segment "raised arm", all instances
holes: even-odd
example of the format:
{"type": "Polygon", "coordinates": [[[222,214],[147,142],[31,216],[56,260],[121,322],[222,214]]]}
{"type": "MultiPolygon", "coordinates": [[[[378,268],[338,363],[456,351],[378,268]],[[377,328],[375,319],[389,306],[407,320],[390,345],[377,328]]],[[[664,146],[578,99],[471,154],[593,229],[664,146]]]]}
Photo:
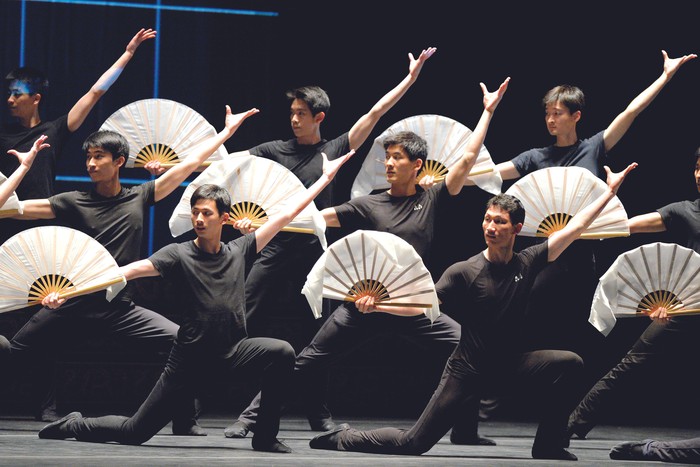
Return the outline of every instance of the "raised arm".
{"type": "Polygon", "coordinates": [[[619,173],[612,173],[608,166],[605,167],[607,178],[608,189],[595,200],[572,218],[563,229],[552,234],[548,239],[548,261],[551,262],[557,259],[560,254],[589,227],[602,211],[606,205],[616,194],[627,174],[632,170],[637,167],[637,163],[632,163],[619,173]]]}
{"type": "Polygon", "coordinates": [[[156,179],[155,186],[155,200],[159,201],[167,196],[177,187],[226,141],[230,138],[245,120],[249,117],[259,112],[259,110],[255,108],[236,114],[232,114],[230,107],[226,104],[226,111],[225,126],[223,130],[194,147],[189,156],[169,170],[163,175],[156,179]]]}
{"type": "Polygon", "coordinates": [[[335,176],[342,165],[356,152],[352,150],[348,153],[332,161],[328,161],[326,155],[322,152],[323,162],[323,173],[319,179],[292,201],[287,211],[271,218],[255,231],[257,248],[259,253],[277,233],[297,216],[331,181],[335,176]]]}
{"type": "Polygon", "coordinates": [[[365,114],[353,125],[349,132],[349,144],[351,149],[358,149],[366,140],[381,117],[396,104],[417,79],[424,64],[437,50],[435,47],[430,47],[422,51],[418,59],[415,59],[412,53],[408,53],[409,63],[409,73],[398,85],[386,94],[365,114]]]}
{"type": "Polygon", "coordinates": [[[38,152],[51,146],[46,142],[47,136],[42,134],[34,143],[32,147],[28,152],[20,153],[13,149],[6,152],[15,156],[18,160],[20,165],[0,186],[0,206],[4,205],[12,194],[31,167],[32,164],[38,152]]]}
{"type": "Polygon", "coordinates": [[[494,112],[507,89],[510,79],[508,76],[495,92],[489,92],[484,83],[479,83],[483,93],[483,101],[484,109],[479,121],[472,134],[467,141],[465,148],[464,154],[461,158],[449,171],[445,179],[445,181],[448,191],[451,195],[457,195],[463,187],[468,175],[475,163],[486,136],[487,131],[494,112]]]}
{"type": "Polygon", "coordinates": [[[697,58],[696,54],[685,55],[681,57],[673,59],[669,58],[665,50],[661,50],[664,60],[664,64],[662,74],[647,88],[630,102],[626,109],[616,117],[613,121],[606,129],[604,133],[604,143],[606,151],[612,149],[626,133],[636,118],[657,96],[662,89],[671,79],[682,65],[688,61],[697,58]]]}
{"type": "Polygon", "coordinates": [[[136,50],[143,41],[156,37],[156,31],[149,29],[141,29],[131,40],[128,44],[125,51],[109,69],[105,72],[100,77],[86,94],[81,97],[74,105],[68,113],[67,123],[69,131],[74,132],[81,126],[94,106],[116,80],[133,56],[136,50]]]}

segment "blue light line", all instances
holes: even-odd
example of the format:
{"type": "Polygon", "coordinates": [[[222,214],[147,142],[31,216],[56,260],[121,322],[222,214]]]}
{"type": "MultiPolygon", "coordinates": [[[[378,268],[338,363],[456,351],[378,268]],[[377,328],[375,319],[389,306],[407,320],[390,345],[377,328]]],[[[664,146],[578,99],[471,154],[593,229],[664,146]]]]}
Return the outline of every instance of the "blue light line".
{"type": "MultiPolygon", "coordinates": [[[[155,39],[154,67],[153,88],[153,97],[157,98],[159,94],[159,74],[160,52],[160,40],[161,34],[158,34],[155,39]]],[[[149,209],[148,231],[147,242],[147,248],[148,256],[152,256],[154,249],[155,212],[155,207],[153,204],[149,209]]],[[[155,12],[155,31],[161,32],[161,22],[162,16],[160,7],[155,12]]],[[[161,0],[157,0],[157,6],[161,7],[161,0]]],[[[151,174],[151,179],[155,179],[155,176],[151,174]]]]}
{"type": "Polygon", "coordinates": [[[254,10],[230,9],[207,7],[164,5],[156,4],[158,5],[131,2],[105,1],[101,0],[24,0],[22,1],[32,2],[81,5],[118,7],[142,9],[162,10],[220,14],[244,15],[253,16],[269,16],[274,17],[279,16],[279,12],[254,10]]]}
{"type": "MultiPolygon", "coordinates": [[[[92,180],[87,176],[60,175],[56,175],[56,181],[74,182],[83,183],[92,183],[92,180]]],[[[123,178],[120,178],[120,183],[124,185],[139,185],[146,182],[150,181],[150,179],[123,178]]],[[[186,181],[180,184],[181,187],[187,187],[190,182],[186,181]]]]}
{"type": "Polygon", "coordinates": [[[25,65],[25,47],[26,25],[26,1],[22,0],[21,3],[20,34],[20,47],[19,66],[22,67],[25,65]]]}

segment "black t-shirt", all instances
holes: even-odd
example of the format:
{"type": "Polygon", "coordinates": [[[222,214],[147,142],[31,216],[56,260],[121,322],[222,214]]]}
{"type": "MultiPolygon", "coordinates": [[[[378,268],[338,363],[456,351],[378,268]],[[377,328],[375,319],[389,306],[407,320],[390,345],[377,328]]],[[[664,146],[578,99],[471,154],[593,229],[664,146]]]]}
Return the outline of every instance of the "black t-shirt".
{"type": "MultiPolygon", "coordinates": [[[[279,163],[295,174],[308,189],[322,174],[323,161],[320,153],[324,152],[329,160],[334,160],[350,151],[349,145],[348,132],[330,141],[322,140],[318,143],[313,145],[304,145],[298,144],[296,139],[284,141],[278,140],[267,142],[249,149],[250,154],[269,159],[279,163]]],[[[314,201],[319,210],[333,206],[333,181],[315,199],[314,201]]]]}
{"type": "Polygon", "coordinates": [[[694,201],[682,201],[669,204],[656,211],[661,215],[664,225],[668,231],[675,235],[679,235],[685,238],[684,246],[700,253],[700,197],[694,201]]]}
{"type": "Polygon", "coordinates": [[[71,135],[67,123],[67,114],[55,120],[43,122],[32,128],[28,129],[16,123],[4,126],[0,130],[0,172],[9,177],[19,165],[17,158],[11,154],[7,154],[7,150],[14,149],[20,152],[29,151],[37,138],[42,135],[48,135],[47,143],[51,146],[43,150],[37,155],[30,169],[18,187],[16,192],[20,200],[37,199],[46,199],[55,193],[54,184],[56,173],[56,164],[68,137],[71,135]]]}
{"type": "Polygon", "coordinates": [[[427,190],[417,187],[417,192],[413,196],[394,197],[385,192],[355,198],[335,208],[338,219],[343,228],[383,231],[394,234],[408,242],[423,259],[424,263],[428,262],[434,236],[434,227],[437,210],[441,201],[450,197],[445,183],[439,183],[427,190]]]}
{"type": "Polygon", "coordinates": [[[435,286],[443,311],[461,324],[461,336],[459,346],[448,363],[448,369],[457,376],[466,372],[483,372],[485,362],[506,357],[519,349],[524,339],[523,333],[526,316],[525,312],[528,296],[537,274],[547,265],[548,241],[516,253],[508,264],[494,264],[489,262],[482,252],[465,261],[458,262],[447,268],[435,286]]]}
{"type": "MultiPolygon", "coordinates": [[[[155,181],[148,182],[129,188],[122,187],[120,193],[113,197],[104,197],[92,190],[88,192],[71,191],[59,194],[49,198],[50,205],[58,221],[67,226],[83,232],[92,237],[105,247],[114,258],[118,265],[122,266],[140,259],[145,217],[149,207],[155,203],[155,181]]],[[[120,294],[122,300],[130,300],[130,295],[127,291],[120,294]]]]}
{"type": "Polygon", "coordinates": [[[573,146],[559,147],[553,145],[546,147],[529,149],[510,160],[522,177],[541,168],[555,167],[576,166],[588,169],[599,178],[606,180],[606,174],[603,167],[607,158],[603,136],[605,132],[601,131],[590,138],[577,141],[573,146]]]}
{"type": "Polygon", "coordinates": [[[193,241],[168,245],[152,255],[149,259],[165,280],[171,282],[184,311],[176,341],[195,355],[205,355],[225,358],[231,355],[236,344],[247,336],[245,321],[245,299],[244,290],[246,265],[252,263],[256,255],[256,242],[254,234],[249,234],[226,243],[222,243],[219,253],[211,254],[201,251],[193,241]]]}

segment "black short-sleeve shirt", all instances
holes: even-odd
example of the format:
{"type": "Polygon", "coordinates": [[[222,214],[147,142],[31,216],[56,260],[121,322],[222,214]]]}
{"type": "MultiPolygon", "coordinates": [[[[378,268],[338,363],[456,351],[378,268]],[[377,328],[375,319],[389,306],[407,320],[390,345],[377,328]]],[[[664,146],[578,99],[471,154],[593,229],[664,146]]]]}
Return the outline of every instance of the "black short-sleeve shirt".
{"type": "Polygon", "coordinates": [[[544,242],[515,253],[507,264],[495,264],[488,261],[483,251],[465,261],[458,262],[447,268],[436,284],[436,291],[441,304],[441,309],[461,324],[461,338],[456,354],[459,358],[449,364],[458,373],[466,370],[479,371],[484,361],[509,355],[513,351],[519,349],[524,337],[522,335],[526,318],[525,314],[527,299],[537,274],[547,265],[548,242],[544,242]]]}
{"type": "MultiPolygon", "coordinates": [[[[280,140],[270,141],[249,149],[250,154],[272,160],[281,164],[297,176],[308,189],[322,174],[323,161],[320,153],[325,153],[329,160],[334,160],[350,151],[348,133],[344,134],[332,140],[321,140],[318,144],[308,145],[299,144],[296,139],[284,141],[280,140]]],[[[314,201],[319,210],[329,207],[333,205],[333,181],[315,199],[314,201]]]]}
{"type": "Polygon", "coordinates": [[[540,169],[551,167],[577,166],[588,169],[599,178],[606,180],[606,174],[603,167],[607,158],[603,137],[605,132],[601,131],[590,138],[577,141],[573,146],[559,147],[553,145],[541,148],[533,148],[520,154],[511,160],[518,172],[523,176],[540,169]]]}
{"type": "Polygon", "coordinates": [[[675,235],[679,235],[685,239],[684,246],[690,248],[699,253],[700,253],[700,197],[694,201],[682,201],[669,204],[657,210],[661,216],[665,226],[668,231],[675,235]]]}
{"type": "Polygon", "coordinates": [[[16,191],[19,200],[38,199],[46,199],[55,193],[54,185],[56,173],[56,164],[61,155],[66,142],[71,133],[68,129],[67,120],[67,114],[55,120],[43,122],[32,128],[26,128],[16,123],[4,126],[0,130],[0,172],[9,177],[19,165],[17,158],[6,151],[13,149],[22,152],[28,151],[39,136],[48,135],[47,143],[51,146],[42,150],[36,157],[30,169],[19,185],[16,191]]]}
{"type": "Polygon", "coordinates": [[[386,192],[357,197],[334,208],[342,228],[374,230],[392,233],[407,241],[423,259],[424,263],[428,262],[434,236],[434,228],[436,215],[440,202],[450,197],[445,183],[439,183],[427,190],[417,187],[417,192],[411,196],[395,197],[386,192]]]}
{"type": "Polygon", "coordinates": [[[153,254],[149,259],[164,279],[171,283],[184,312],[176,340],[191,352],[225,358],[231,355],[236,344],[246,337],[244,284],[246,266],[252,263],[256,255],[256,245],[255,234],[248,234],[227,243],[222,243],[219,253],[211,254],[200,250],[193,241],[177,244],[170,244],[153,254]]]}

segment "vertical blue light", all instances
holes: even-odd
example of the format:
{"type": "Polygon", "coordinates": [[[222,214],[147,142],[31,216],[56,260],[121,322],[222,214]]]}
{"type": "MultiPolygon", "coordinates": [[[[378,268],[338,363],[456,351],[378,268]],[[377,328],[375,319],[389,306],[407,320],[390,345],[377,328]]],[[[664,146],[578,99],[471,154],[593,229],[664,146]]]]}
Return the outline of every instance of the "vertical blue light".
{"type": "Polygon", "coordinates": [[[26,17],[26,0],[22,0],[20,8],[21,8],[20,29],[20,47],[19,66],[22,67],[25,65],[25,39],[26,17]]]}
{"type": "MultiPolygon", "coordinates": [[[[159,73],[160,51],[161,23],[161,0],[157,0],[155,14],[155,29],[157,33],[155,40],[154,67],[153,88],[153,97],[157,98],[159,94],[159,73]]],[[[155,222],[155,206],[151,206],[149,210],[148,246],[148,256],[152,255],[154,250],[155,222]]],[[[155,178],[155,176],[151,176],[151,180],[155,178]]]]}

